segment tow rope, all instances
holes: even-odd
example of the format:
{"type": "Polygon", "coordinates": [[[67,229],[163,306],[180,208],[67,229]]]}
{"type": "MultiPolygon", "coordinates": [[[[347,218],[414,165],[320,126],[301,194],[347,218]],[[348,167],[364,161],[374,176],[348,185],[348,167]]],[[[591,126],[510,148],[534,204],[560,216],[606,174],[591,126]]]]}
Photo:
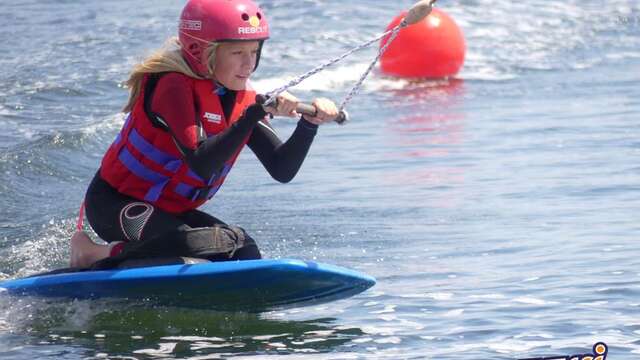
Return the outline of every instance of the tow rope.
{"type": "MultiPolygon", "coordinates": [[[[436,0],[421,0],[413,5],[403,20],[395,27],[381,34],[375,38],[359,45],[339,56],[291,80],[286,84],[267,93],[266,96],[265,107],[270,105],[277,101],[277,96],[290,88],[299,84],[306,79],[339,62],[350,55],[375,43],[387,36],[390,36],[384,46],[380,48],[377,55],[357,82],[343,100],[339,107],[339,116],[333,120],[342,125],[349,119],[346,109],[347,104],[354,98],[377,62],[397,36],[400,30],[408,26],[416,23],[427,17],[431,12],[436,0]]],[[[296,110],[300,113],[306,114],[314,116],[317,112],[313,105],[305,104],[299,104],[296,110]]]]}

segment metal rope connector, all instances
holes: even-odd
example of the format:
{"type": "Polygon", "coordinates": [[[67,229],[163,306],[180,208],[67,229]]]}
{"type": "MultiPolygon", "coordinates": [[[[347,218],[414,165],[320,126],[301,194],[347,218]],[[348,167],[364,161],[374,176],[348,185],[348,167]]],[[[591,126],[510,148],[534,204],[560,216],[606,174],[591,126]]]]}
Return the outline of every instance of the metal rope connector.
{"type": "Polygon", "coordinates": [[[403,21],[406,25],[405,26],[411,25],[419,22],[428,16],[431,12],[436,1],[437,0],[422,0],[412,6],[412,7],[408,12],[403,21]]]}

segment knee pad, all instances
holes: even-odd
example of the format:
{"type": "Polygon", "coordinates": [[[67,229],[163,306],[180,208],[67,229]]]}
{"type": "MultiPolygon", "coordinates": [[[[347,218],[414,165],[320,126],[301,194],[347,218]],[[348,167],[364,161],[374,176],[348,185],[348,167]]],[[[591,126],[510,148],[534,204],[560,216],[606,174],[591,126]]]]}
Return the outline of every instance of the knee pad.
{"type": "Polygon", "coordinates": [[[224,225],[217,225],[213,227],[186,229],[177,237],[175,245],[178,246],[178,250],[186,256],[205,258],[209,258],[219,256],[225,256],[231,259],[238,250],[251,245],[255,245],[255,241],[250,237],[246,233],[242,228],[236,226],[224,225]]]}

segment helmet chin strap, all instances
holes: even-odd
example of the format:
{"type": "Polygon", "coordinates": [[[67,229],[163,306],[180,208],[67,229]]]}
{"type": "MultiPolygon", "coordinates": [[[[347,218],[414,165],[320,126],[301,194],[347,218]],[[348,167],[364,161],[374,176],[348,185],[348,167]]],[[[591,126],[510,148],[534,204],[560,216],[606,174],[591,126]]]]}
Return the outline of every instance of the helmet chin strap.
{"type": "Polygon", "coordinates": [[[262,49],[264,44],[264,40],[260,40],[259,42],[259,46],[257,51],[256,62],[253,71],[254,73],[257,69],[260,61],[262,49]]]}

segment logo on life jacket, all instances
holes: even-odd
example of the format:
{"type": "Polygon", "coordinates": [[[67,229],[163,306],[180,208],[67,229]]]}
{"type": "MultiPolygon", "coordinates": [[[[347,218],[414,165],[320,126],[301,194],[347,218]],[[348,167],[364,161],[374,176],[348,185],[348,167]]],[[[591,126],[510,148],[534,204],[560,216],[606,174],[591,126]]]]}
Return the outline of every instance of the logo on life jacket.
{"type": "Polygon", "coordinates": [[[221,123],[222,119],[222,117],[220,114],[216,114],[207,112],[205,112],[203,117],[208,121],[214,123],[218,124],[221,123]]]}

